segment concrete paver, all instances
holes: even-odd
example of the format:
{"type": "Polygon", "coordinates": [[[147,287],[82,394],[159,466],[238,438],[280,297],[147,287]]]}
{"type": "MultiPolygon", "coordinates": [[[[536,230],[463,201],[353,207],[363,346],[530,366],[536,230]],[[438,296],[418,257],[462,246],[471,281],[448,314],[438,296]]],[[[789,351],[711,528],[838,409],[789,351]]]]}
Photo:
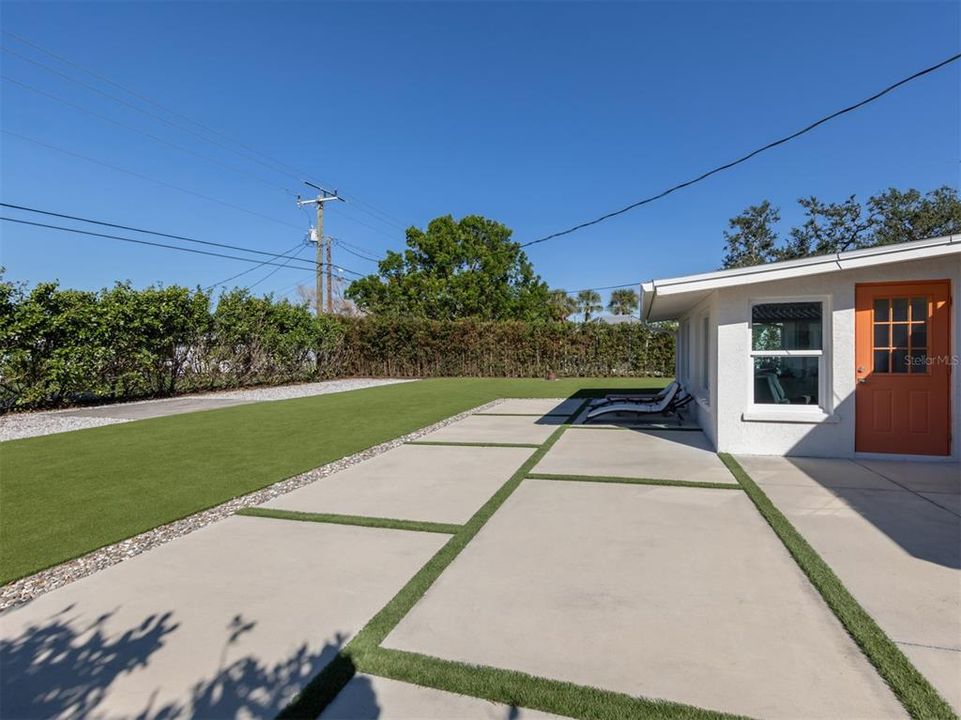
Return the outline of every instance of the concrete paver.
{"type": "Polygon", "coordinates": [[[566,418],[559,416],[543,416],[539,417],[521,416],[488,416],[475,414],[424,436],[420,440],[444,442],[542,444],[566,418]]]}
{"type": "MultiPolygon", "coordinates": [[[[744,493],[723,490],[527,480],[506,502],[384,642],[386,646],[466,662],[509,668],[556,679],[759,717],[904,717],[903,709],[845,632],[744,493]]],[[[621,433],[598,431],[599,438],[621,433]]]]}
{"type": "Polygon", "coordinates": [[[595,429],[579,428],[565,433],[538,464],[532,472],[556,474],[659,479],[736,484],[736,480],[716,455],[703,433],[694,431],[669,431],[661,430],[646,432],[630,429],[595,429]]]}
{"type": "MultiPolygon", "coordinates": [[[[752,456],[737,459],[783,513],[832,568],[855,597],[956,710],[961,713],[961,517],[949,507],[958,496],[950,493],[914,493],[892,485],[850,487],[844,477],[859,476],[867,462],[752,456]]],[[[912,462],[909,467],[872,461],[869,466],[902,483],[923,487],[949,487],[958,472],[957,464],[912,462]],[[902,474],[915,468],[915,475],[902,474]]]]}
{"type": "Polygon", "coordinates": [[[321,715],[321,720],[473,720],[560,720],[560,716],[535,710],[525,709],[370,675],[357,674],[345,687],[321,715]]]}
{"type": "Polygon", "coordinates": [[[527,415],[554,415],[569,416],[581,406],[583,400],[575,398],[550,398],[546,399],[532,398],[517,398],[505,400],[494,407],[479,414],[492,413],[511,413],[527,415]]]}
{"type": "Polygon", "coordinates": [[[307,512],[333,513],[446,523],[463,524],[504,484],[535,450],[526,448],[411,445],[407,444],[340,471],[298,490],[281,496],[264,505],[270,507],[307,512]]]}
{"type": "Polygon", "coordinates": [[[0,716],[5,718],[118,717],[273,717],[448,539],[442,535],[234,516],[45,595],[27,605],[0,615],[0,716]]]}
{"type": "Polygon", "coordinates": [[[918,492],[961,494],[961,468],[958,463],[906,461],[857,460],[858,464],[875,472],[908,489],[918,492]]]}

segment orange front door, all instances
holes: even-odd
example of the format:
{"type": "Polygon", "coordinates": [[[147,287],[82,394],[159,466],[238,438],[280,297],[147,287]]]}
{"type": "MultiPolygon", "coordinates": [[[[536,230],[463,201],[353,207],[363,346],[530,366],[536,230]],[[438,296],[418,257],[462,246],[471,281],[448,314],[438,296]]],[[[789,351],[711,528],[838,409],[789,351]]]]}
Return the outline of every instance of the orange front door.
{"type": "Polygon", "coordinates": [[[897,284],[865,284],[856,286],[856,451],[863,452],[945,455],[950,454],[950,285],[948,280],[897,284]]]}

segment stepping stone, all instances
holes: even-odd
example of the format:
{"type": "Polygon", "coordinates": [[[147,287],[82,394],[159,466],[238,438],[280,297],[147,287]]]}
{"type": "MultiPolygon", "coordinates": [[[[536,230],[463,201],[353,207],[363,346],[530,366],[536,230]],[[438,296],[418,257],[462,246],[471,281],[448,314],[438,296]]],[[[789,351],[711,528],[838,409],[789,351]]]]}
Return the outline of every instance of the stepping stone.
{"type": "Polygon", "coordinates": [[[463,524],[512,476],[535,450],[527,448],[411,445],[407,444],[342,470],[307,486],[269,501],[263,507],[308,512],[345,514],[442,523],[463,524]]]}
{"type": "Polygon", "coordinates": [[[517,398],[505,400],[494,407],[477,414],[500,413],[526,415],[552,415],[569,416],[581,406],[583,400],[574,398],[566,399],[522,399],[517,398]]]}
{"type": "Polygon", "coordinates": [[[670,431],[660,430],[647,432],[631,429],[573,428],[563,434],[534,469],[535,473],[673,480],[693,482],[710,482],[736,485],[736,480],[720,460],[703,433],[692,431],[670,431]]]}
{"type": "Polygon", "coordinates": [[[496,416],[472,415],[466,418],[424,436],[420,440],[433,442],[541,444],[565,421],[565,417],[555,416],[529,417],[525,416],[496,416]]]}
{"type": "Polygon", "coordinates": [[[0,617],[0,717],[9,718],[92,717],[274,717],[448,539],[444,535],[234,516],[58,589],[0,617]]]}
{"type": "Polygon", "coordinates": [[[600,483],[525,480],[385,640],[383,646],[466,663],[493,666],[644,697],[661,699],[760,718],[906,717],[903,708],[848,635],[744,493],[708,489],[600,483]]]}

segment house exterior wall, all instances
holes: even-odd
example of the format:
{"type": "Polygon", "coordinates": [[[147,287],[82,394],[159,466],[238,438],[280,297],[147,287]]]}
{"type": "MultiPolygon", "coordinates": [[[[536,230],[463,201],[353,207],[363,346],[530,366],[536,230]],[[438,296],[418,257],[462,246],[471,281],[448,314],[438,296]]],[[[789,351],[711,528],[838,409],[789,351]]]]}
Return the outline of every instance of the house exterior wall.
{"type": "MultiPolygon", "coordinates": [[[[680,319],[693,328],[706,313],[710,317],[711,333],[712,383],[707,391],[695,385],[698,377],[689,364],[688,377],[680,380],[698,399],[698,420],[719,451],[735,453],[835,457],[855,457],[855,287],[857,283],[948,279],[951,284],[951,353],[957,362],[961,323],[958,305],[961,283],[961,255],[891,263],[852,270],[719,289],[680,319]],[[806,418],[785,415],[785,411],[796,411],[798,406],[771,406],[771,411],[756,412],[758,406],[752,406],[753,368],[749,320],[752,300],[822,299],[824,307],[823,413],[815,413],[811,407],[806,418]]],[[[961,440],[961,367],[955,365],[951,374],[952,459],[958,459],[961,440]]],[[[696,353],[698,344],[692,342],[686,351],[696,353]]]]}
{"type": "Polygon", "coordinates": [[[718,363],[717,336],[718,294],[714,293],[696,306],[679,321],[676,366],[676,376],[683,388],[696,398],[693,405],[697,421],[711,442],[717,446],[717,413],[718,363]]]}

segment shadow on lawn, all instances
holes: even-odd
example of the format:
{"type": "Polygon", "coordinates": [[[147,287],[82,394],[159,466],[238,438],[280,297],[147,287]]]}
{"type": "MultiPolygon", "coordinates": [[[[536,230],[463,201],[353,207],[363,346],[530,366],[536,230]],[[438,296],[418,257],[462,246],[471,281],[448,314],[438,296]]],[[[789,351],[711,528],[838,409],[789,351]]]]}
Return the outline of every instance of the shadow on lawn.
{"type": "MultiPolygon", "coordinates": [[[[339,634],[319,651],[312,651],[306,643],[278,663],[266,664],[250,654],[228,662],[230,652],[257,624],[237,614],[229,624],[216,671],[206,678],[199,670],[197,681],[188,687],[176,688],[151,662],[152,656],[167,645],[179,628],[171,612],[149,615],[138,625],[121,631],[108,626],[114,611],[87,622],[71,616],[72,605],[40,624],[31,624],[16,637],[0,639],[0,718],[77,718],[125,716],[145,720],[171,720],[178,718],[274,717],[339,651],[347,637],[339,634]],[[143,708],[126,707],[132,689],[123,687],[127,678],[145,675],[137,680],[135,692],[142,693],[143,708]],[[180,690],[175,700],[157,700],[161,691],[180,690]],[[111,702],[115,693],[121,708],[111,702]]],[[[380,709],[368,682],[358,682],[353,689],[356,704],[365,717],[378,718],[380,709]]]]}

